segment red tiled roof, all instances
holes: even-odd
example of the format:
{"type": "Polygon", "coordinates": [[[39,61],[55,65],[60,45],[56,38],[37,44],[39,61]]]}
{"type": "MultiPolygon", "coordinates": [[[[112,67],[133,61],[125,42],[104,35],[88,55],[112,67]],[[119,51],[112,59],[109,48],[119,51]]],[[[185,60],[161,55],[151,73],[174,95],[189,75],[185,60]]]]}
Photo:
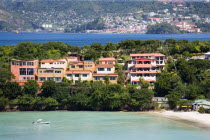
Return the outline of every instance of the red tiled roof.
{"type": "Polygon", "coordinates": [[[15,59],[11,59],[11,62],[26,62],[30,61],[31,62],[38,61],[38,59],[34,59],[26,60],[21,60],[15,59]]]}
{"type": "Polygon", "coordinates": [[[100,58],[99,61],[115,61],[115,58],[100,58]]]}
{"type": "Polygon", "coordinates": [[[54,59],[54,62],[66,62],[66,59],[54,59]]]}
{"type": "Polygon", "coordinates": [[[165,55],[158,53],[146,53],[142,54],[130,54],[130,56],[165,56],[165,55]]]}
{"type": "Polygon", "coordinates": [[[52,59],[43,59],[39,62],[54,62],[54,60],[52,59]]]}
{"type": "Polygon", "coordinates": [[[67,74],[76,74],[74,73],[79,74],[88,74],[92,72],[88,70],[80,70],[82,71],[76,70],[78,71],[66,71],[67,74]]]}
{"type": "Polygon", "coordinates": [[[39,62],[48,62],[46,63],[55,62],[66,62],[66,59],[43,59],[39,62]]]}
{"type": "Polygon", "coordinates": [[[149,68],[153,66],[150,64],[136,64],[135,67],[138,68],[149,68]]]}
{"type": "Polygon", "coordinates": [[[99,64],[95,66],[98,68],[113,68],[115,66],[112,64],[99,64]]]}

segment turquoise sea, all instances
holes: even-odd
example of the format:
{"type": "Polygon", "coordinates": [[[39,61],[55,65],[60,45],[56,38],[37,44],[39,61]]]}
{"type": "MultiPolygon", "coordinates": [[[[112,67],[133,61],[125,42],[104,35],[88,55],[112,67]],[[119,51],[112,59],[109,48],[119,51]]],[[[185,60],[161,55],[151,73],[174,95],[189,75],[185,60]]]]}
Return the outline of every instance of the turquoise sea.
{"type": "Polygon", "coordinates": [[[210,140],[210,134],[209,130],[205,130],[186,123],[181,122],[172,120],[166,118],[154,116],[150,116],[145,114],[140,113],[116,112],[81,112],[59,111],[52,112],[20,112],[0,113],[0,140],[155,140],[210,140]],[[46,121],[51,121],[51,125],[33,125],[32,122],[40,118],[46,121]]]}
{"type": "Polygon", "coordinates": [[[68,33],[22,33],[17,34],[10,32],[0,32],[0,46],[3,45],[14,45],[20,42],[24,42],[31,41],[37,43],[43,43],[49,41],[60,41],[64,43],[66,43],[73,46],[78,46],[89,45],[95,42],[102,43],[103,45],[108,42],[112,42],[117,43],[123,40],[128,39],[140,39],[144,40],[153,39],[164,40],[172,38],[177,40],[184,39],[191,40],[189,41],[195,40],[199,40],[203,41],[206,40],[210,40],[210,33],[198,34],[80,34],[74,33],[76,34],[68,33]]]}

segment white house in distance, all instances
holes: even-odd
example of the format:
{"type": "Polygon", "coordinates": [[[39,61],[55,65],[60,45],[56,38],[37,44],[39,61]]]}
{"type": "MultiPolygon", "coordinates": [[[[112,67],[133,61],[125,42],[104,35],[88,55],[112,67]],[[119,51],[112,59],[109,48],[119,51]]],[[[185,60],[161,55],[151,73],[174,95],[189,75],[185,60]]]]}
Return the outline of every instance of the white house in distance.
{"type": "Polygon", "coordinates": [[[130,60],[128,60],[127,65],[128,75],[127,75],[130,79],[130,83],[133,85],[137,84],[138,86],[140,83],[139,78],[141,77],[145,80],[151,83],[154,83],[156,80],[156,73],[160,72],[160,70],[164,68],[165,64],[164,59],[165,59],[165,55],[158,53],[152,53],[148,54],[130,54],[130,60]]]}

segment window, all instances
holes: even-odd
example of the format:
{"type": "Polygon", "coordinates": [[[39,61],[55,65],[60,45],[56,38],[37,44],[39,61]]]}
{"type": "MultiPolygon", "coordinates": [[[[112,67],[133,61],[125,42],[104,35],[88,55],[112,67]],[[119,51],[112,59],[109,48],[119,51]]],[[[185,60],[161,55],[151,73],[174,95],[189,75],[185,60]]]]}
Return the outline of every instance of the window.
{"type": "Polygon", "coordinates": [[[34,75],[34,69],[32,68],[27,68],[27,75],[34,75]]]}
{"type": "Polygon", "coordinates": [[[145,77],[149,77],[149,74],[144,74],[145,77]]]}
{"type": "Polygon", "coordinates": [[[104,71],[104,68],[98,68],[98,71],[104,71]]]}
{"type": "Polygon", "coordinates": [[[23,77],[24,80],[26,80],[26,77],[23,77]]]}
{"type": "Polygon", "coordinates": [[[61,81],[61,77],[55,77],[55,81],[61,81]]]}
{"type": "Polygon", "coordinates": [[[83,74],[83,77],[87,77],[87,74],[83,74]]]}
{"type": "Polygon", "coordinates": [[[116,77],[110,77],[110,80],[116,80],[116,77]]]}
{"type": "Polygon", "coordinates": [[[31,81],[32,80],[35,78],[31,77],[31,81]]]}
{"type": "Polygon", "coordinates": [[[39,73],[42,73],[42,71],[39,71],[39,73]]]}
{"type": "Polygon", "coordinates": [[[113,64],[113,62],[108,62],[108,64],[113,64]]]}
{"type": "Polygon", "coordinates": [[[47,77],[47,80],[53,80],[53,77],[47,77]]]}
{"type": "Polygon", "coordinates": [[[92,67],[92,65],[88,65],[88,67],[92,67]]]}
{"type": "Polygon", "coordinates": [[[72,77],[72,74],[67,74],[67,77],[72,77]]]}
{"type": "Polygon", "coordinates": [[[12,62],[12,65],[19,65],[19,62],[12,62]]]}
{"type": "Polygon", "coordinates": [[[156,61],[156,64],[159,64],[159,61],[156,61]]]}
{"type": "Polygon", "coordinates": [[[43,72],[45,73],[53,73],[53,70],[47,70],[45,71],[43,72]]]}
{"type": "Polygon", "coordinates": [[[55,73],[61,73],[61,71],[55,71],[55,73]]]}
{"type": "Polygon", "coordinates": [[[26,68],[20,68],[20,75],[26,75],[26,68]]]}
{"type": "Polygon", "coordinates": [[[44,77],[40,77],[39,80],[41,81],[45,81],[47,79],[44,77]]]}
{"type": "Polygon", "coordinates": [[[83,68],[83,65],[79,65],[79,68],[83,68]]]}
{"type": "Polygon", "coordinates": [[[27,66],[33,66],[35,64],[32,62],[27,62],[27,66]]]}
{"type": "Polygon", "coordinates": [[[75,68],[75,65],[72,65],[71,68],[75,68]]]}
{"type": "Polygon", "coordinates": [[[75,77],[79,77],[79,74],[75,74],[75,77]]]}
{"type": "Polygon", "coordinates": [[[107,68],[107,71],[111,71],[111,68],[107,68]]]}
{"type": "Polygon", "coordinates": [[[94,80],[100,80],[100,77],[94,77],[94,80]]]}
{"type": "Polygon", "coordinates": [[[104,77],[102,77],[102,80],[106,80],[106,78],[104,77]]]}
{"type": "Polygon", "coordinates": [[[49,63],[52,65],[54,63],[49,63]]]}
{"type": "Polygon", "coordinates": [[[26,62],[22,62],[22,66],[26,66],[26,62]]]}

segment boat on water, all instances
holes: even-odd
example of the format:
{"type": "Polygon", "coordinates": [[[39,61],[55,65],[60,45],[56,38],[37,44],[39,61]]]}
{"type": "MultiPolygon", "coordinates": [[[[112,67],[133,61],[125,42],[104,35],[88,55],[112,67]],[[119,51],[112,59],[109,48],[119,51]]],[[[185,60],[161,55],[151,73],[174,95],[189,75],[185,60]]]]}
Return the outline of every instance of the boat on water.
{"type": "Polygon", "coordinates": [[[31,123],[34,124],[50,124],[50,121],[43,121],[42,119],[38,119],[37,121],[31,123]]]}

